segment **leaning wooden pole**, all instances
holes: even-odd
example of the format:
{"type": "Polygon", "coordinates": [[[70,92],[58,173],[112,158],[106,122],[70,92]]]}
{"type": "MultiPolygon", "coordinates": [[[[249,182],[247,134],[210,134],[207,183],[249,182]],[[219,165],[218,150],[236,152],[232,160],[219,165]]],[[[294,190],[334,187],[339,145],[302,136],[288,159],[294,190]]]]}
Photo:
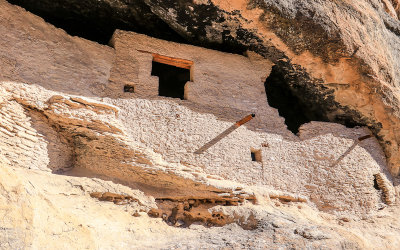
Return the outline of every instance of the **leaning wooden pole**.
{"type": "Polygon", "coordinates": [[[331,167],[335,167],[339,162],[343,160],[343,158],[347,156],[359,143],[372,137],[374,137],[370,134],[357,138],[356,140],[350,148],[346,150],[346,152],[341,155],[334,163],[329,166],[331,167]]]}
{"type": "Polygon", "coordinates": [[[230,127],[224,131],[216,137],[210,141],[194,152],[196,154],[201,154],[207,150],[225,137],[244,124],[248,122],[254,118],[255,116],[255,114],[251,114],[238,121],[230,127]]]}

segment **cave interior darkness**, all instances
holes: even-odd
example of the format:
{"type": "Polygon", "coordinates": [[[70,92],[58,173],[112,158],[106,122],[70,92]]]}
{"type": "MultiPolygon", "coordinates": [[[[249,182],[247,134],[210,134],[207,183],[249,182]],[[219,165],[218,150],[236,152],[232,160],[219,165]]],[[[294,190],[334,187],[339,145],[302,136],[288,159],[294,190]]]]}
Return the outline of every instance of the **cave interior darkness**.
{"type": "Polygon", "coordinates": [[[58,0],[6,0],[10,3],[19,6],[36,15],[41,17],[47,22],[66,31],[69,35],[81,37],[104,45],[108,44],[115,30],[118,29],[136,32],[146,34],[153,37],[176,42],[184,43],[185,39],[168,26],[165,22],[152,13],[149,7],[140,1],[136,1],[131,4],[127,0],[126,8],[117,10],[112,8],[107,1],[87,0],[83,1],[77,0],[60,1],[58,0]]]}
{"type": "Polygon", "coordinates": [[[145,4],[142,0],[115,0],[111,1],[97,0],[69,0],[65,1],[57,0],[6,0],[10,3],[19,6],[36,15],[41,17],[47,22],[66,31],[69,35],[81,37],[104,45],[108,45],[113,34],[116,29],[134,32],[169,41],[186,44],[189,44],[230,53],[243,55],[247,49],[244,45],[238,43],[230,37],[226,39],[223,43],[212,42],[183,35],[173,29],[162,19],[152,12],[149,6],[145,4]],[[122,6],[117,5],[122,3],[122,6]]]}
{"type": "Polygon", "coordinates": [[[282,71],[281,68],[276,65],[273,66],[270,74],[266,80],[264,85],[268,103],[270,106],[277,109],[280,116],[284,118],[288,129],[296,135],[299,131],[300,126],[311,121],[328,121],[321,110],[311,104],[309,100],[306,100],[307,96],[299,87],[294,86],[290,86],[289,81],[287,78],[287,72],[282,71]]]}
{"type": "Polygon", "coordinates": [[[269,106],[277,109],[280,116],[285,118],[285,123],[288,129],[295,134],[299,133],[299,128],[302,124],[312,121],[307,115],[307,108],[301,101],[293,92],[285,79],[284,74],[275,66],[273,66],[271,73],[266,80],[265,85],[265,90],[269,106]]]}
{"type": "Polygon", "coordinates": [[[297,84],[290,84],[299,80],[295,78],[291,78],[290,74],[275,64],[272,68],[271,72],[264,84],[269,106],[277,109],[280,116],[284,118],[288,129],[294,134],[298,134],[300,126],[311,121],[332,122],[339,123],[349,128],[353,128],[356,126],[361,126],[361,124],[353,120],[353,118],[349,115],[343,115],[341,116],[335,115],[329,119],[327,115],[333,113],[334,109],[330,110],[329,106],[318,100],[318,97],[311,93],[304,87],[297,84]]]}

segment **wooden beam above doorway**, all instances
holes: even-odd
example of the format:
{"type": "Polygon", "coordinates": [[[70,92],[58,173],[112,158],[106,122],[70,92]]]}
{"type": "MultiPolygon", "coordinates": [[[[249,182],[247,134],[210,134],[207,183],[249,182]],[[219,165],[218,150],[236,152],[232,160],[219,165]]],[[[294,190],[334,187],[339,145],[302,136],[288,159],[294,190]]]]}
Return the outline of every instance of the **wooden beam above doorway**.
{"type": "Polygon", "coordinates": [[[154,53],[152,53],[153,57],[153,61],[156,62],[173,66],[186,69],[190,69],[192,67],[193,63],[193,61],[182,59],[165,56],[154,53]]]}
{"type": "Polygon", "coordinates": [[[153,61],[156,62],[173,66],[186,69],[191,69],[192,65],[194,64],[193,61],[182,59],[165,56],[155,53],[147,52],[149,51],[137,50],[140,52],[147,53],[151,53],[153,57],[153,61]]]}

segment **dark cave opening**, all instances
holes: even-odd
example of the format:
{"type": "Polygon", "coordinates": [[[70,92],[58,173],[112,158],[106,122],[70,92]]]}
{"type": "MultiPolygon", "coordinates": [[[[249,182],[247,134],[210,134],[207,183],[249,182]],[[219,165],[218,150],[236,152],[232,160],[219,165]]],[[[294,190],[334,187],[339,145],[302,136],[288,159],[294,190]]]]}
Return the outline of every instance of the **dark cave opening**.
{"type": "Polygon", "coordinates": [[[158,76],[159,78],[159,96],[163,96],[168,97],[184,99],[184,87],[186,82],[190,81],[190,69],[181,68],[153,61],[152,64],[152,70],[151,75],[158,76]]]}
{"type": "Polygon", "coordinates": [[[70,35],[80,37],[103,44],[107,45],[113,34],[116,29],[126,30],[146,34],[153,37],[176,42],[184,43],[185,39],[183,38],[152,12],[148,6],[142,2],[137,1],[120,6],[116,5],[114,6],[106,1],[89,0],[85,1],[72,0],[66,1],[43,0],[39,1],[33,0],[8,0],[9,3],[19,6],[36,15],[41,17],[47,22],[66,31],[70,35]]]}
{"type": "Polygon", "coordinates": [[[349,128],[357,126],[363,126],[362,122],[356,120],[357,116],[349,110],[336,104],[332,96],[325,98],[323,90],[312,89],[316,86],[313,82],[309,82],[298,76],[295,72],[288,70],[284,67],[273,65],[270,75],[265,82],[265,91],[267,96],[268,104],[272,107],[278,109],[279,115],[284,118],[288,129],[296,135],[299,131],[300,126],[311,121],[333,122],[341,124],[349,128]]]}
{"type": "Polygon", "coordinates": [[[301,125],[305,123],[310,122],[311,120],[308,114],[307,105],[296,95],[286,79],[285,80],[285,75],[277,66],[273,66],[270,76],[266,80],[265,85],[265,91],[267,96],[268,104],[272,107],[278,109],[279,115],[285,118],[285,123],[288,129],[295,134],[297,134],[301,125]]]}
{"type": "MultiPolygon", "coordinates": [[[[177,32],[158,16],[152,12],[149,6],[145,2],[136,0],[122,1],[110,1],[88,0],[84,1],[76,0],[69,0],[65,1],[55,0],[6,0],[10,3],[19,6],[36,15],[41,17],[47,22],[66,31],[69,35],[81,37],[101,44],[108,45],[113,33],[117,29],[136,32],[164,40],[186,44],[190,44],[220,51],[242,55],[247,51],[248,47],[235,40],[230,34],[229,30],[225,30],[221,33],[223,37],[223,42],[208,41],[198,33],[204,32],[199,27],[194,36],[177,32]]],[[[243,36],[248,35],[244,31],[238,30],[243,36]]],[[[199,20],[199,25],[204,23],[204,20],[199,20]]],[[[197,25],[192,24],[187,27],[193,27],[197,25]]]]}

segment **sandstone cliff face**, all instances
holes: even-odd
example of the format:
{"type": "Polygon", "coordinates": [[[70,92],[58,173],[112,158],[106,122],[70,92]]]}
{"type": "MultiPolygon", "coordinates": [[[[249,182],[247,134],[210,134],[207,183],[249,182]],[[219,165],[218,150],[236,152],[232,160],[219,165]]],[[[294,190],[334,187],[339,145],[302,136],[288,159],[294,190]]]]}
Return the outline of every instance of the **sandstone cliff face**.
{"type": "MultiPolygon", "coordinates": [[[[112,10],[130,10],[135,17],[146,16],[143,22],[163,21],[188,40],[211,47],[237,51],[247,49],[262,55],[263,59],[249,51],[245,57],[171,43],[136,34],[120,33],[110,47],[69,35],[22,9],[0,0],[0,31],[4,38],[0,44],[0,249],[135,248],[210,248],[217,247],[240,248],[378,248],[398,249],[400,229],[397,182],[390,176],[380,144],[388,157],[392,174],[396,174],[398,154],[398,61],[399,46],[397,33],[398,1],[369,1],[362,4],[276,1],[136,1],[124,5],[117,1],[100,1],[97,7],[104,10],[104,3],[112,10]],[[251,100],[264,109],[266,115],[243,126],[202,155],[194,155],[194,151],[250,111],[242,100],[232,103],[231,93],[248,87],[232,80],[233,88],[227,89],[229,77],[247,80],[258,87],[244,90],[263,97],[262,81],[270,71],[270,60],[274,63],[272,73],[283,75],[284,80],[321,120],[353,125],[367,125],[377,137],[362,141],[357,139],[371,131],[365,127],[347,128],[341,124],[314,122],[303,125],[297,137],[286,129],[283,120],[264,100],[251,100]],[[191,86],[196,98],[184,100],[122,92],[124,83],[157,83],[150,69],[152,58],[136,45],[149,46],[158,53],[192,54],[191,59],[199,65],[191,86]],[[258,149],[263,160],[251,161],[250,150],[258,149]],[[216,69],[208,69],[206,58],[215,59],[216,69]],[[221,66],[223,57],[230,58],[227,69],[221,66]],[[213,86],[213,79],[224,79],[224,84],[213,86]],[[248,76],[240,76],[241,71],[250,72],[248,76]],[[202,90],[207,89],[211,94],[203,95],[202,90]],[[215,77],[221,71],[224,77],[215,77]]],[[[64,1],[79,15],[92,6],[75,1],[64,1]]],[[[158,35],[174,34],[171,29],[158,35]]],[[[64,3],[52,1],[50,7],[64,3]]]]}
{"type": "MultiPolygon", "coordinates": [[[[298,96],[304,96],[304,102],[311,108],[317,109],[319,119],[347,124],[366,125],[374,131],[386,153],[393,175],[398,175],[400,170],[399,138],[399,80],[399,43],[400,27],[398,19],[399,5],[398,1],[375,0],[354,3],[342,2],[289,1],[285,0],[273,1],[223,1],[217,0],[197,1],[159,1],[153,0],[136,1],[125,5],[120,1],[99,1],[113,10],[112,13],[118,13],[121,9],[128,10],[135,6],[141,12],[132,14],[136,19],[142,17],[143,13],[148,13],[152,20],[161,19],[177,33],[192,43],[235,51],[252,50],[276,63],[276,70],[282,73],[290,86],[298,91],[298,96]]],[[[91,13],[91,20],[103,20],[104,16],[99,14],[86,5],[73,1],[43,1],[44,5],[38,5],[39,1],[24,0],[24,5],[40,12],[52,16],[50,11],[68,7],[74,14],[82,17],[87,12],[91,13]]],[[[113,20],[123,20],[133,25],[133,19],[113,16],[113,20]]],[[[166,29],[164,37],[170,37],[171,29],[166,29]]],[[[152,23],[147,18],[141,23],[152,23]]]]}
{"type": "MultiPolygon", "coordinates": [[[[53,1],[40,5],[38,1],[27,0],[22,3],[28,7],[54,17],[51,11],[66,8],[76,16],[83,18],[86,13],[92,13],[83,20],[105,20],[104,10],[113,13],[110,19],[119,22],[123,20],[131,25],[140,18],[147,24],[159,23],[161,19],[180,35],[194,43],[231,50],[252,50],[276,63],[276,70],[282,73],[291,88],[296,89],[299,96],[305,96],[304,101],[311,109],[317,107],[319,119],[347,124],[366,125],[374,131],[386,153],[393,175],[398,175],[400,170],[399,147],[399,80],[399,43],[400,26],[398,20],[398,1],[366,1],[361,3],[333,2],[316,2],[312,1],[299,3],[292,1],[203,1],[137,1],[127,4],[117,1],[100,1],[101,5],[95,4],[100,11],[74,1],[61,2],[53,1]],[[118,14],[122,9],[130,13],[125,19],[118,14]],[[131,11],[134,6],[139,11],[131,11]],[[129,19],[129,15],[135,18],[129,19]]],[[[166,29],[164,37],[170,37],[171,31],[166,29]]]]}

